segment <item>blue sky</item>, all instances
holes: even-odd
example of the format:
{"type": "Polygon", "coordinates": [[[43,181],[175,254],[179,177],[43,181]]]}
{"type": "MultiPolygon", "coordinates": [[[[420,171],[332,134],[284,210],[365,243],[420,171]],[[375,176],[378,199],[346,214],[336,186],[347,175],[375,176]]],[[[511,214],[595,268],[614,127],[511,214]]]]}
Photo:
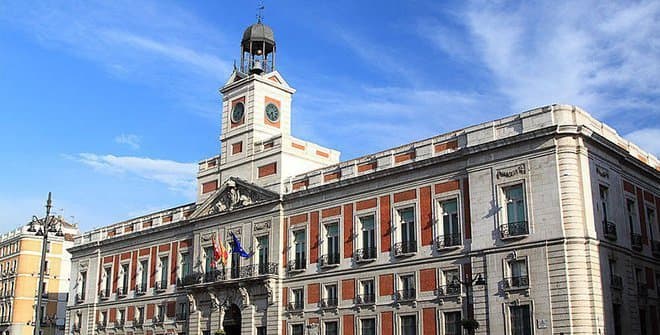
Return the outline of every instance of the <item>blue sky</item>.
{"type": "MultiPolygon", "coordinates": [[[[344,160],[551,103],[577,104],[650,152],[660,155],[660,1],[547,1],[525,2],[501,1],[318,1],[312,2],[266,1],[265,22],[273,27],[278,45],[277,68],[297,90],[293,106],[293,134],[298,137],[340,150],[344,160]]],[[[3,232],[26,222],[34,214],[42,214],[46,193],[52,190],[57,212],[89,229],[194,200],[196,162],[219,153],[220,86],[225,82],[237,57],[242,30],[255,21],[256,1],[206,2],[131,1],[2,1],[0,5],[0,150],[4,161],[0,166],[0,220],[3,232]]]]}

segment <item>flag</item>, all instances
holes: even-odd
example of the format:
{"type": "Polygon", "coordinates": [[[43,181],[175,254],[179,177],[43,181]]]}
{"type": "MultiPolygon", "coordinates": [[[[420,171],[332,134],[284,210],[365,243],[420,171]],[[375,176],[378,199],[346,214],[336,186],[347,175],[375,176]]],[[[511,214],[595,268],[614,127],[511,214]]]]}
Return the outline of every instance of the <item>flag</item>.
{"type": "Polygon", "coordinates": [[[220,249],[220,260],[225,267],[227,264],[228,257],[228,253],[227,249],[222,241],[219,241],[220,249]]]}
{"type": "Polygon", "coordinates": [[[252,256],[254,252],[248,253],[246,252],[241,245],[240,241],[238,239],[233,233],[234,232],[230,232],[231,235],[233,240],[232,253],[238,253],[241,257],[248,258],[252,256]]]}
{"type": "Polygon", "coordinates": [[[216,236],[214,233],[212,241],[213,243],[213,260],[211,264],[212,267],[215,268],[217,264],[217,262],[221,257],[221,250],[218,241],[216,240],[216,236]]]}

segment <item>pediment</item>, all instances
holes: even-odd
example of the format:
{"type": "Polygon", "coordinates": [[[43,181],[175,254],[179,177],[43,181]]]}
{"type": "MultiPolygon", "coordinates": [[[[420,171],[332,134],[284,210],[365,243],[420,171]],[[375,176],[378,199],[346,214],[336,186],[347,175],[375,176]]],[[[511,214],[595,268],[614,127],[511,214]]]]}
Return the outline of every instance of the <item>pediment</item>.
{"type": "Polygon", "coordinates": [[[279,199],[279,194],[262,188],[235,177],[230,177],[223,185],[200,206],[199,206],[191,216],[191,218],[203,217],[203,216],[238,210],[266,202],[279,199]]]}
{"type": "Polygon", "coordinates": [[[229,85],[246,77],[247,75],[241,72],[236,69],[234,69],[231,74],[224,86],[225,86],[229,85]]]}

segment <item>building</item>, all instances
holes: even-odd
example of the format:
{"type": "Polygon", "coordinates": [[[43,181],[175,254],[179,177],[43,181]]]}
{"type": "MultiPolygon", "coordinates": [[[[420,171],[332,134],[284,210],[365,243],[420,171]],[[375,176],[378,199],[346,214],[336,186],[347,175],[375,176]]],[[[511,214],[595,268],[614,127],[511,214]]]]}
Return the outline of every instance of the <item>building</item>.
{"type": "Polygon", "coordinates": [[[340,163],[338,152],[291,136],[291,100],[295,91],[275,68],[276,43],[271,29],[260,22],[247,28],[241,42],[241,63],[223,87],[221,154],[199,163],[199,196],[196,202],[135,218],[83,234],[71,250],[73,261],[67,328],[75,334],[213,334],[222,329],[227,334],[359,334],[462,334],[462,327],[479,324],[476,334],[659,334],[657,302],[660,294],[660,228],[655,210],[660,206],[660,162],[576,106],[550,105],[340,163]],[[231,233],[235,234],[252,258],[232,254],[226,266],[214,265],[214,246],[232,241],[231,233]]]}
{"type": "MultiPolygon", "coordinates": [[[[28,226],[24,226],[0,236],[0,334],[6,335],[23,334],[30,334],[34,332],[35,307],[37,303],[37,299],[42,245],[42,237],[28,231],[28,226]]],[[[42,319],[41,324],[42,334],[47,335],[64,334],[65,314],[69,289],[69,276],[71,272],[71,255],[67,252],[68,248],[73,246],[74,237],[80,233],[76,225],[71,225],[58,218],[63,229],[64,237],[49,236],[46,260],[42,306],[42,319]]]]}

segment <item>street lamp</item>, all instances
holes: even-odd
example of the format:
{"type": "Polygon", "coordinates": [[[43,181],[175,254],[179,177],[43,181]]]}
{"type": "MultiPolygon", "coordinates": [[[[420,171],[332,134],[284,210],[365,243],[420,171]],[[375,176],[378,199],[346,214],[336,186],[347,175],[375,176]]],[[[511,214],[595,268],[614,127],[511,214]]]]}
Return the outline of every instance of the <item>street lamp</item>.
{"type": "Polygon", "coordinates": [[[47,245],[48,237],[49,233],[53,233],[58,237],[64,236],[61,225],[58,226],[58,221],[55,217],[50,215],[50,213],[52,206],[51,193],[49,191],[46,206],[46,214],[44,218],[40,219],[35,216],[33,216],[28,228],[27,231],[42,237],[42,246],[40,264],[40,271],[38,285],[37,299],[34,335],[40,335],[41,319],[41,308],[43,292],[44,273],[45,273],[47,245]],[[40,225],[37,231],[35,225],[40,225]]]}
{"type": "Polygon", "coordinates": [[[456,277],[453,278],[453,282],[459,283],[466,288],[466,292],[467,308],[468,318],[462,320],[462,326],[467,329],[469,334],[474,334],[474,330],[478,328],[479,326],[478,322],[470,315],[470,305],[472,302],[472,288],[475,286],[482,286],[486,285],[486,282],[482,275],[483,274],[478,274],[471,278],[468,277],[466,281],[462,281],[456,277]]]}

